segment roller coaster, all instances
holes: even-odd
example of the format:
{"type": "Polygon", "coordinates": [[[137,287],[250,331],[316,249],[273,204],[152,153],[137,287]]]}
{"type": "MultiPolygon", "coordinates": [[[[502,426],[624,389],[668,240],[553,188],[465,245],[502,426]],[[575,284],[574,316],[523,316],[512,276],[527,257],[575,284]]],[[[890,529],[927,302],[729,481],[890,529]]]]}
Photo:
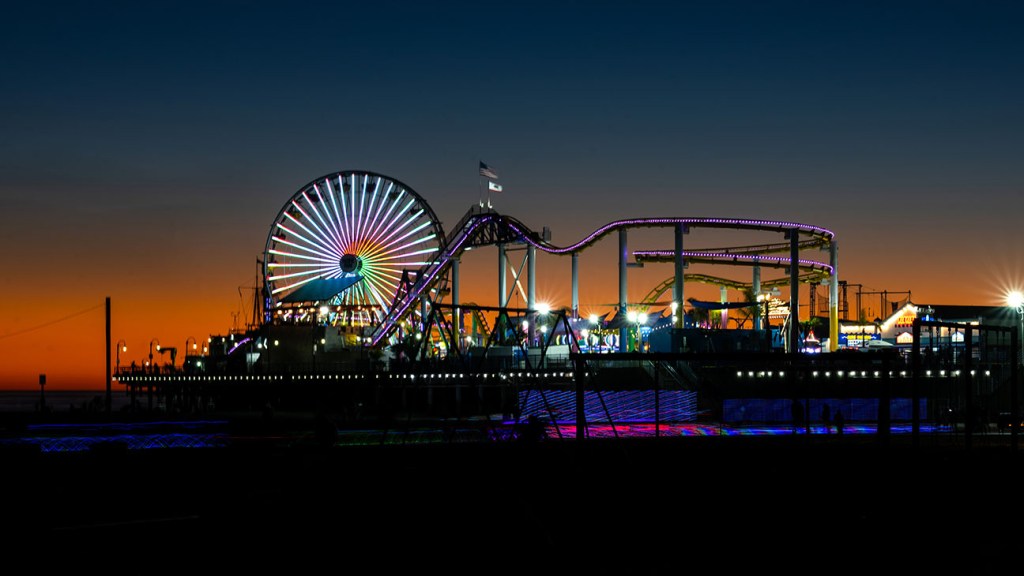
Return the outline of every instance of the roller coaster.
{"type": "MultiPolygon", "coordinates": [[[[578,311],[576,256],[612,233],[619,234],[619,310],[626,311],[626,270],[630,253],[638,265],[647,262],[672,262],[676,273],[650,292],[644,301],[649,307],[671,288],[673,304],[683,306],[685,280],[705,281],[736,288],[750,288],[753,294],[770,287],[790,284],[790,309],[798,312],[799,284],[828,284],[833,350],[837,340],[837,246],[834,232],[822,227],[789,221],[711,217],[657,217],[624,219],[608,222],[573,244],[557,246],[518,219],[483,205],[473,205],[446,234],[428,202],[404,182],[375,172],[348,170],[327,174],[304,185],[283,205],[270,228],[262,260],[263,324],[314,324],[344,328],[359,347],[382,348],[396,343],[396,334],[403,325],[424,325],[426,309],[449,299],[453,310],[458,308],[459,260],[464,251],[485,246],[497,246],[500,260],[499,293],[505,294],[505,246],[525,245],[530,266],[527,310],[535,310],[535,251],[573,258],[573,315],[578,311]],[[786,241],[731,247],[683,250],[683,237],[697,227],[781,233],[786,241]],[[626,231],[639,228],[669,228],[675,232],[675,249],[627,251],[626,231]],[[749,283],[697,274],[684,274],[683,270],[689,263],[752,267],[753,280],[749,283]],[[831,259],[828,263],[800,257],[803,251],[828,249],[831,259]],[[761,268],[785,269],[787,277],[760,281],[761,268]]],[[[683,327],[681,313],[676,327],[683,327]]]]}

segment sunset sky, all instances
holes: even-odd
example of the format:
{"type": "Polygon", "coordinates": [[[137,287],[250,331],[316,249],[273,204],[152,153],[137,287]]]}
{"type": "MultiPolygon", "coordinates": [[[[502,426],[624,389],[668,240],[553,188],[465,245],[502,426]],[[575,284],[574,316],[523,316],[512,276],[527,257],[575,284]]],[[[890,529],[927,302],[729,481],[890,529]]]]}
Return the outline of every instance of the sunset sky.
{"type": "MultiPolygon", "coordinates": [[[[910,292],[917,303],[1002,305],[1006,289],[1024,286],[1024,227],[1024,2],[988,2],[600,2],[47,2],[8,4],[0,21],[0,212],[6,217],[0,235],[8,263],[0,279],[0,389],[35,389],[41,372],[52,389],[104,388],[104,298],[112,300],[112,341],[125,340],[121,365],[147,358],[151,341],[183,350],[187,341],[245,326],[267,235],[278,211],[301,186],[332,171],[370,170],[404,181],[430,203],[446,231],[481,197],[478,161],[495,166],[505,191],[490,195],[495,208],[539,229],[549,226],[554,244],[569,245],[607,222],[623,218],[664,215],[778,219],[818,225],[835,231],[840,245],[840,277],[869,291],[910,292]]],[[[617,300],[616,237],[611,236],[581,256],[581,309],[604,312],[617,300]]],[[[463,260],[463,300],[495,305],[496,251],[486,248],[463,260]]],[[[569,259],[544,256],[538,266],[538,299],[569,305],[569,259]]],[[[686,237],[688,249],[780,241],[782,236],[699,231],[686,237]]],[[[673,271],[668,263],[630,271],[630,300],[638,300],[673,271]]],[[[630,232],[630,249],[672,248],[672,232],[630,232]]],[[[692,269],[749,281],[749,269],[692,269]]],[[[687,287],[687,296],[718,296],[710,286],[687,287]]],[[[828,261],[825,252],[805,256],[828,261]]]]}

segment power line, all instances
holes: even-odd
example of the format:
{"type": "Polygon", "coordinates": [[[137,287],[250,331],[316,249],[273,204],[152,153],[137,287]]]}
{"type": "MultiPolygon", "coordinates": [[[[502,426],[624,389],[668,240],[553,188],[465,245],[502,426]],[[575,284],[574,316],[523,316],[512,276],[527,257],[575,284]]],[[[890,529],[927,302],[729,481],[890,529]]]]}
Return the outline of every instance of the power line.
{"type": "Polygon", "coordinates": [[[68,315],[61,318],[46,322],[38,325],[2,335],[0,335],[0,340],[23,334],[44,328],[70,319],[87,313],[105,306],[105,304],[100,304],[68,315]]]}

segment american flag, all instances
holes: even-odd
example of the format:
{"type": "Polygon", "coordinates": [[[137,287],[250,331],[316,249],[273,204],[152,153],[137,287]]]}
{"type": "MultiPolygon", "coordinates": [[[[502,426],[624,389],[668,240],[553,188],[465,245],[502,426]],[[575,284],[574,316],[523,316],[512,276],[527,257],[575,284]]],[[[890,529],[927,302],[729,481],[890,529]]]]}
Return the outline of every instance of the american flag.
{"type": "Polygon", "coordinates": [[[481,161],[479,170],[481,176],[492,179],[498,179],[498,176],[494,170],[487,165],[481,161]]]}

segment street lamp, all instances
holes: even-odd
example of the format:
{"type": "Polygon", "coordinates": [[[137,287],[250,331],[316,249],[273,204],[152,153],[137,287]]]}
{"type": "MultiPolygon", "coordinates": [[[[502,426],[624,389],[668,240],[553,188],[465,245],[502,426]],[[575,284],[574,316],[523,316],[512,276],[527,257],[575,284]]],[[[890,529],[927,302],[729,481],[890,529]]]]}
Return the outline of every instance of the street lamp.
{"type": "Polygon", "coordinates": [[[194,356],[198,348],[196,338],[190,336],[186,340],[185,346],[185,350],[186,358],[189,354],[189,350],[191,350],[194,356]],[[190,340],[192,342],[191,349],[189,348],[189,344],[190,340]]]}
{"type": "Polygon", "coordinates": [[[153,366],[153,358],[154,342],[156,345],[156,351],[159,352],[160,348],[159,340],[156,338],[154,338],[150,341],[149,346],[148,366],[151,370],[153,366]]]}
{"type": "MultiPolygon", "coordinates": [[[[594,343],[598,347],[597,351],[601,353],[602,343],[602,335],[599,316],[595,313],[591,313],[588,318],[591,325],[591,331],[594,335],[594,343]]],[[[590,346],[590,342],[588,339],[588,347],[590,346]]]]}
{"type": "Polygon", "coordinates": [[[119,373],[120,355],[121,352],[127,352],[126,341],[123,339],[119,339],[116,344],[116,361],[115,374],[119,373]]]}

